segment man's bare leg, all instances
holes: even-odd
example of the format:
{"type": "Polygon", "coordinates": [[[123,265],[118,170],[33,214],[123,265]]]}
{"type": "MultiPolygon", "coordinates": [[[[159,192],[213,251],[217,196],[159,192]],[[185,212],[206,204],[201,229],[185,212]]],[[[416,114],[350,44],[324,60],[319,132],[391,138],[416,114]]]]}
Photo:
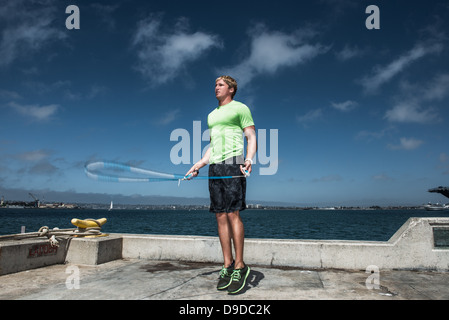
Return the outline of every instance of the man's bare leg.
{"type": "Polygon", "coordinates": [[[239,269],[244,267],[243,255],[244,243],[244,228],[243,223],[240,216],[239,211],[228,213],[220,213],[216,214],[218,227],[218,232],[223,254],[224,260],[224,264],[227,268],[231,264],[233,260],[232,255],[232,242],[234,243],[235,255],[235,268],[239,269]]]}
{"type": "Polygon", "coordinates": [[[228,220],[231,227],[232,233],[232,238],[234,243],[235,255],[235,269],[239,269],[244,268],[243,251],[244,253],[244,226],[240,216],[239,211],[235,211],[227,214],[228,220]]]}
{"type": "Polygon", "coordinates": [[[224,266],[229,267],[232,263],[233,259],[232,254],[232,245],[231,241],[232,235],[232,230],[229,222],[227,213],[216,213],[217,224],[218,228],[218,233],[223,255],[224,261],[224,266]]]}

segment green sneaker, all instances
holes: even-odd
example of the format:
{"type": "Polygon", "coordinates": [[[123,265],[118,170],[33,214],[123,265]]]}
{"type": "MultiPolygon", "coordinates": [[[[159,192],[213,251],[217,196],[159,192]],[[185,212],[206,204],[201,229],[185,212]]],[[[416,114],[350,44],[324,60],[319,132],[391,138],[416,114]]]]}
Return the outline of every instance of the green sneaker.
{"type": "Polygon", "coordinates": [[[217,290],[225,290],[231,283],[231,276],[233,272],[234,268],[234,262],[232,262],[232,264],[227,268],[223,265],[219,275],[219,280],[217,286],[217,290]]]}
{"type": "Polygon", "coordinates": [[[250,269],[246,264],[245,267],[241,269],[234,269],[234,270],[231,275],[231,282],[229,286],[228,287],[228,293],[231,294],[235,294],[239,292],[244,288],[246,284],[246,280],[250,272],[250,269]]]}

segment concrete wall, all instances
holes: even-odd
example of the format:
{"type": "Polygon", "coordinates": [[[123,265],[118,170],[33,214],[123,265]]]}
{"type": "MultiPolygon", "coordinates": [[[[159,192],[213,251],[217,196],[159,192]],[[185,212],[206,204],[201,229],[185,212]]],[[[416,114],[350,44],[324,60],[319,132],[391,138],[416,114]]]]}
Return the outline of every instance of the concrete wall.
{"type": "Polygon", "coordinates": [[[39,238],[23,240],[5,241],[0,242],[0,275],[8,274],[51,265],[69,263],[84,265],[95,265],[122,258],[122,237],[119,235],[110,235],[105,237],[91,238],[69,238],[57,237],[60,246],[52,247],[47,238],[39,238]]]}
{"type": "MultiPolygon", "coordinates": [[[[449,271],[449,218],[410,218],[387,242],[323,240],[245,239],[245,262],[251,265],[266,265],[311,268],[365,269],[372,265],[382,269],[411,269],[449,271]]],[[[221,247],[217,237],[150,235],[112,234],[106,237],[88,238],[58,239],[61,245],[56,249],[52,249],[46,239],[42,239],[0,242],[0,275],[55,264],[65,263],[95,265],[122,258],[135,259],[168,260],[208,262],[222,263],[221,247]]]]}
{"type": "Polygon", "coordinates": [[[67,240],[62,238],[60,242],[60,247],[52,247],[47,238],[42,238],[40,239],[28,240],[10,241],[0,242],[0,275],[27,270],[50,265],[64,263],[65,260],[67,240]]]}
{"type": "MultiPolygon", "coordinates": [[[[244,260],[249,264],[314,268],[364,269],[371,265],[386,269],[414,269],[437,270],[449,270],[449,247],[434,247],[434,228],[447,229],[449,232],[449,218],[410,218],[387,242],[365,241],[313,240],[252,239],[245,239],[245,249],[244,260]]],[[[122,258],[154,259],[159,260],[178,260],[205,261],[222,263],[221,249],[218,238],[214,237],[137,235],[123,235],[123,245],[122,258]]]]}

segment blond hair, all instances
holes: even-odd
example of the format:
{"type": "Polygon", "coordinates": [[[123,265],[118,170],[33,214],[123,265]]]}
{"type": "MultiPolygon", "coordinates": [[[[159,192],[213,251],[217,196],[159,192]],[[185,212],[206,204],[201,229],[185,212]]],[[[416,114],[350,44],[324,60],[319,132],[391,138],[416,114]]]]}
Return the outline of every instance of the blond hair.
{"type": "Polygon", "coordinates": [[[237,91],[237,83],[235,79],[230,76],[228,76],[224,75],[226,76],[221,76],[217,78],[215,82],[222,80],[227,84],[229,88],[234,88],[234,91],[232,95],[232,97],[233,99],[237,91]]]}

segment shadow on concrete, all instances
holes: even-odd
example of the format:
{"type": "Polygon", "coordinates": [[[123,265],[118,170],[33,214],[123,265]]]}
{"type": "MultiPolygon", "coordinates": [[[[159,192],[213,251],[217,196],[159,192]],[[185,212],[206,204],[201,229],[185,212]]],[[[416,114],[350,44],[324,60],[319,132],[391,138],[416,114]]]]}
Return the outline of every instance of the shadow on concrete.
{"type": "Polygon", "coordinates": [[[255,270],[251,269],[245,286],[241,291],[233,295],[238,295],[246,293],[246,292],[252,288],[257,287],[262,279],[265,277],[263,273],[255,270]]]}

